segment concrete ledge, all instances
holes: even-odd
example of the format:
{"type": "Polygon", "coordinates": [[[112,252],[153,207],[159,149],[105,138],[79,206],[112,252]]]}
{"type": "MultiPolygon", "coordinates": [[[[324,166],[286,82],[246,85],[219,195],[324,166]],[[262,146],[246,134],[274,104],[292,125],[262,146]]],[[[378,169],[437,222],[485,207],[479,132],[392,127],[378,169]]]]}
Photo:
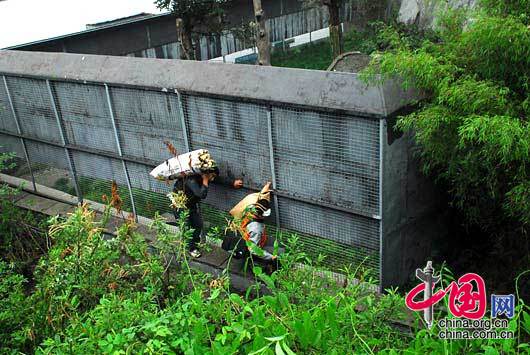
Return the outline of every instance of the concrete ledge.
{"type": "Polygon", "coordinates": [[[357,74],[265,66],[245,65],[228,65],[221,63],[142,58],[56,53],[0,50],[0,74],[29,76],[57,80],[67,80],[137,86],[167,91],[180,90],[208,94],[220,95],[287,104],[348,111],[364,116],[385,117],[416,97],[415,91],[404,91],[397,81],[388,80],[382,85],[368,85],[360,80],[357,74]]]}

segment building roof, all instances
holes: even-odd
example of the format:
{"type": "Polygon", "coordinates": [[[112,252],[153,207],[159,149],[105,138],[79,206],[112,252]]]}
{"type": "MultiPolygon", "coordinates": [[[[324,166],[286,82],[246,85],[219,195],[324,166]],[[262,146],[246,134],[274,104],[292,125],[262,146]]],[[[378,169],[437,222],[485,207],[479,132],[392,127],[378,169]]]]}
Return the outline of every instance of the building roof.
{"type": "Polygon", "coordinates": [[[90,24],[86,24],[86,29],[91,29],[103,26],[116,25],[130,22],[131,20],[142,19],[143,19],[154,16],[154,14],[142,12],[137,14],[125,17],[123,17],[111,20],[90,24]]]}
{"type": "Polygon", "coordinates": [[[123,18],[123,20],[116,23],[115,20],[107,21],[110,23],[100,25],[100,26],[82,31],[67,34],[45,39],[21,44],[3,48],[7,50],[13,49],[17,49],[33,45],[36,45],[54,41],[75,37],[82,37],[93,33],[98,31],[102,31],[110,28],[114,28],[148,20],[148,21],[167,16],[173,16],[168,12],[160,14],[155,14],[150,16],[142,17],[134,17],[130,19],[123,18]]]}

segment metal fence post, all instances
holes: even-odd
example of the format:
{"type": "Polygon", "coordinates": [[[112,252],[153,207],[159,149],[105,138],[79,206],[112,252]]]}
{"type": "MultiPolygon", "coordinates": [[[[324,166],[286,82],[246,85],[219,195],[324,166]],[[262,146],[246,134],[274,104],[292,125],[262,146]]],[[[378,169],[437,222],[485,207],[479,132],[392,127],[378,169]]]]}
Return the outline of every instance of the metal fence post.
{"type": "Polygon", "coordinates": [[[186,122],[184,114],[182,97],[181,96],[180,92],[176,89],[175,91],[177,95],[179,107],[179,112],[183,134],[184,141],[186,150],[189,152],[191,151],[191,145],[189,141],[189,136],[186,122]]]}
{"type": "Polygon", "coordinates": [[[379,193],[379,214],[380,218],[379,223],[379,284],[380,292],[383,292],[383,251],[383,225],[384,221],[383,214],[383,170],[384,166],[383,162],[385,131],[385,119],[380,119],[379,122],[379,187],[378,185],[379,193]]]}
{"type": "MultiPolygon", "coordinates": [[[[274,152],[273,140],[272,127],[272,108],[269,106],[267,110],[267,124],[268,138],[269,152],[270,170],[271,168],[272,186],[275,191],[277,189],[276,180],[274,152]]],[[[276,227],[280,230],[279,206],[278,201],[277,194],[273,193],[273,200],[275,211],[276,223],[276,227]]]]}
{"type": "Polygon", "coordinates": [[[56,101],[52,89],[50,81],[47,78],[46,83],[52,106],[53,110],[59,130],[63,147],[67,160],[69,167],[70,173],[74,182],[74,186],[77,196],[79,204],[83,202],[83,198],[81,190],[78,181],[74,163],[67,147],[67,143],[66,136],[62,122],[62,118],[59,114],[56,101]]]}
{"type": "Polygon", "coordinates": [[[110,91],[108,85],[104,83],[106,93],[106,97],[111,119],[114,134],[117,146],[118,151],[118,155],[120,156],[129,192],[132,207],[132,211],[136,222],[138,219],[136,208],[133,195],[132,188],[128,171],[126,163],[124,159],[123,160],[123,155],[116,125],[113,107],[110,95],[110,91]]]}
{"type": "MultiPolygon", "coordinates": [[[[12,99],[7,82],[5,75],[2,75],[3,79],[4,85],[13,117],[14,118],[18,134],[21,136],[22,132],[20,124],[16,113],[12,99]]],[[[35,179],[33,171],[31,167],[31,163],[24,138],[20,137],[20,139],[28,166],[30,173],[32,181],[33,189],[35,192],[37,191],[35,179]]]]}

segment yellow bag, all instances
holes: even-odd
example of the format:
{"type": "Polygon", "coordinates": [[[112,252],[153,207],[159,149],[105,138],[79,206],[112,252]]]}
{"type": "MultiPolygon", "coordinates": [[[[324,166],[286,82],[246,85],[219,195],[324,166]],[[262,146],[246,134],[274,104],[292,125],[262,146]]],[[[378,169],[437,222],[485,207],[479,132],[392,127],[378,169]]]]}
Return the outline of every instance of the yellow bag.
{"type": "Polygon", "coordinates": [[[248,195],[244,198],[235,206],[229,212],[233,217],[237,219],[241,219],[244,211],[248,206],[253,205],[257,203],[259,199],[267,199],[270,203],[270,184],[268,183],[262,188],[261,192],[257,193],[253,193],[248,195]]]}
{"type": "Polygon", "coordinates": [[[247,206],[252,205],[257,203],[260,193],[253,193],[248,195],[244,198],[235,206],[231,209],[229,213],[235,218],[237,219],[241,219],[244,211],[247,206]]]}

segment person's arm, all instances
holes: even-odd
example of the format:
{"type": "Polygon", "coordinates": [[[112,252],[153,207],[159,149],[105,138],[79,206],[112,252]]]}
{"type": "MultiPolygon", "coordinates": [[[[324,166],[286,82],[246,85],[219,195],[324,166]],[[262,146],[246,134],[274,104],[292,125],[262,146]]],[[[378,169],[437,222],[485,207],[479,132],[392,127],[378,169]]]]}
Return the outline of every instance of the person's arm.
{"type": "Polygon", "coordinates": [[[191,191],[193,195],[201,199],[205,199],[207,195],[208,191],[208,180],[206,177],[206,185],[204,182],[205,178],[201,177],[202,181],[202,185],[198,183],[197,179],[193,178],[191,178],[187,179],[186,184],[186,188],[190,191],[191,191]]]}
{"type": "Polygon", "coordinates": [[[243,187],[243,180],[240,178],[236,178],[234,179],[230,177],[227,177],[217,176],[213,182],[217,185],[223,185],[232,187],[238,189],[242,187],[243,187]]]}

